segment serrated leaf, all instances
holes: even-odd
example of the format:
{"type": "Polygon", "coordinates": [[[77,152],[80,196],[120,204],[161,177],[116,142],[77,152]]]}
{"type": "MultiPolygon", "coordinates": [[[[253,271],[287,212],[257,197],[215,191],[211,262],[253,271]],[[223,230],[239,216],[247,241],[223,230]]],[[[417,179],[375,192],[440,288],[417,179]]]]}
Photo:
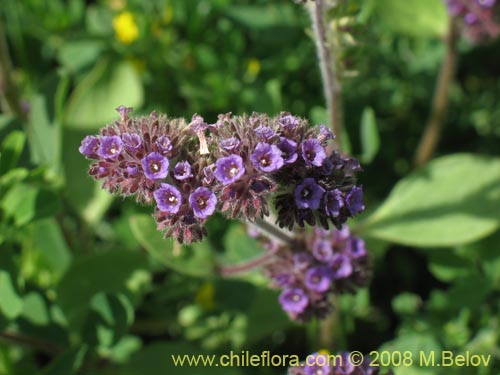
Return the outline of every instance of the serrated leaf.
{"type": "Polygon", "coordinates": [[[112,62],[107,60],[103,60],[94,67],[94,68],[77,86],[69,100],[65,117],[66,126],[70,128],[93,130],[103,126],[107,123],[117,118],[116,109],[119,105],[126,105],[137,109],[143,104],[144,96],[144,92],[141,80],[134,67],[129,62],[112,62]]]}
{"type": "Polygon", "coordinates": [[[150,254],[154,258],[166,266],[178,272],[197,277],[203,277],[212,276],[215,270],[214,265],[213,252],[210,248],[207,241],[193,244],[190,246],[185,246],[181,249],[179,254],[174,254],[174,250],[173,239],[165,239],[160,232],[156,230],[156,225],[151,216],[145,215],[135,215],[130,217],[130,224],[132,232],[137,240],[150,254]]]}
{"type": "Polygon", "coordinates": [[[399,182],[386,200],[359,228],[361,234],[411,246],[424,247],[439,247],[454,246],[475,241],[492,233],[499,227],[500,221],[500,159],[491,157],[468,154],[452,154],[434,160],[424,169],[413,173],[399,182]]]}

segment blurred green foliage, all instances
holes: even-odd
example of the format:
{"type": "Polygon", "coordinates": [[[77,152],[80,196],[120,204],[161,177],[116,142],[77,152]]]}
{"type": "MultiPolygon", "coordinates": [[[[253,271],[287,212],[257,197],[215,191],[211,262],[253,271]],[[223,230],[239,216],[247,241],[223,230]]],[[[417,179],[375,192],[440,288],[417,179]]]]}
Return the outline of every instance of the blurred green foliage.
{"type": "MultiPolygon", "coordinates": [[[[10,112],[3,97],[0,122],[0,374],[193,374],[193,368],[173,368],[169,353],[227,353],[230,349],[304,355],[317,350],[315,321],[305,327],[290,323],[276,301],[276,293],[266,288],[266,280],[256,272],[222,280],[217,274],[218,267],[245,261],[263,253],[256,242],[246,236],[242,225],[216,217],[209,224],[213,236],[206,242],[181,249],[161,238],[147,209],[128,200],[115,201],[85,174],[87,162],[77,151],[82,138],[115,118],[114,108],[121,104],[134,107],[136,115],[154,110],[186,118],[197,112],[212,122],[218,113],[266,112],[273,115],[283,110],[323,123],[326,119],[319,72],[307,14],[299,5],[287,0],[150,0],[49,0],[2,0],[0,14],[14,68],[12,74],[28,119],[10,112]]],[[[457,77],[452,87],[450,108],[437,158],[423,170],[411,172],[411,160],[430,109],[430,100],[444,49],[441,39],[446,28],[445,9],[439,0],[351,0],[345,10],[352,20],[348,39],[356,42],[343,51],[345,122],[351,151],[363,160],[365,171],[360,177],[365,191],[368,210],[353,227],[365,238],[375,257],[372,287],[339,298],[335,350],[450,350],[493,355],[495,363],[487,368],[396,368],[395,374],[461,374],[496,375],[500,369],[500,229],[500,147],[500,41],[476,47],[462,40],[457,77]]],[[[283,374],[284,368],[231,368],[231,374],[283,374]]],[[[215,368],[198,368],[197,373],[218,374],[215,368]]]]}

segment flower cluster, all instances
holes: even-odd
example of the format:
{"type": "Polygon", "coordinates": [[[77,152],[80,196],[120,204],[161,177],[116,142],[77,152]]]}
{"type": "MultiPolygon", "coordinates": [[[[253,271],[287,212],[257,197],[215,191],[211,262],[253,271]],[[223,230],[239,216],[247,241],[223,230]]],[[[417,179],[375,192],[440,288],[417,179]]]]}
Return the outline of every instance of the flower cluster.
{"type": "Polygon", "coordinates": [[[486,37],[495,37],[500,34],[500,25],[495,18],[495,7],[497,3],[497,0],[444,0],[450,14],[451,15],[462,20],[464,26],[463,30],[468,37],[474,41],[478,41],[486,37]]]}
{"type": "Polygon", "coordinates": [[[194,115],[189,125],[184,119],[173,119],[154,113],[147,117],[129,118],[131,108],[118,107],[120,119],[100,131],[100,136],[86,136],[79,150],[82,154],[93,161],[88,173],[96,179],[103,180],[103,188],[125,196],[134,195],[139,202],[156,204],[155,218],[159,229],[181,242],[199,241],[206,233],[204,226],[206,219],[219,210],[231,218],[239,217],[251,221],[269,215],[269,196],[274,193],[279,225],[292,228],[295,223],[299,225],[320,223],[327,230],[330,221],[338,228],[350,217],[363,210],[362,189],[355,185],[355,174],[360,168],[357,160],[342,157],[338,152],[327,153],[327,144],[334,136],[324,125],[311,129],[306,121],[285,113],[273,118],[260,114],[245,116],[220,115],[216,124],[207,124],[201,116],[194,115]]]}
{"type": "Polygon", "coordinates": [[[295,244],[294,249],[267,240],[267,248],[274,248],[275,255],[272,261],[265,266],[264,272],[272,281],[271,286],[282,290],[278,300],[292,320],[307,321],[313,316],[320,318],[324,317],[330,310],[329,295],[347,292],[353,292],[356,288],[366,285],[370,276],[370,259],[366,250],[364,241],[352,235],[347,227],[340,230],[335,229],[330,231],[317,228],[302,241],[295,244]]]}
{"type": "Polygon", "coordinates": [[[320,353],[315,353],[309,356],[305,362],[298,366],[295,366],[288,369],[288,375],[371,375],[378,375],[380,372],[380,367],[370,366],[370,360],[366,358],[364,360],[361,364],[355,366],[351,363],[348,352],[342,352],[337,355],[332,355],[320,353]]]}

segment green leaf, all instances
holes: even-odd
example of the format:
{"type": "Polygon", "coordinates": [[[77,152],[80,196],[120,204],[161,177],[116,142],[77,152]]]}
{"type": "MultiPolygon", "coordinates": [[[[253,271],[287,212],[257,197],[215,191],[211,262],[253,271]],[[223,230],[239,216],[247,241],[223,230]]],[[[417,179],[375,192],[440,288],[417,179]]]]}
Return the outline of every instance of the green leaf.
{"type": "Polygon", "coordinates": [[[197,277],[206,277],[214,275],[214,265],[213,252],[210,248],[207,241],[183,247],[178,254],[174,254],[174,248],[173,239],[165,239],[160,232],[156,230],[156,225],[152,217],[148,215],[135,215],[130,217],[130,224],[132,232],[137,240],[150,254],[154,258],[166,266],[178,272],[197,277]]]}
{"type": "Polygon", "coordinates": [[[49,324],[50,320],[49,312],[47,306],[46,302],[40,294],[35,292],[32,292],[24,296],[23,311],[23,317],[30,321],[32,324],[42,326],[49,324]]]}
{"type": "Polygon", "coordinates": [[[224,237],[224,246],[225,252],[221,261],[223,264],[236,265],[262,255],[265,251],[259,243],[253,238],[249,236],[244,225],[240,224],[232,224],[230,227],[224,237]]]}
{"type": "Polygon", "coordinates": [[[374,3],[375,11],[373,17],[376,19],[378,24],[382,26],[384,30],[394,33],[420,38],[437,37],[443,36],[446,32],[448,19],[446,8],[442,1],[430,0],[370,0],[374,3]]]}
{"type": "Polygon", "coordinates": [[[111,251],[109,252],[96,254],[85,256],[73,262],[71,266],[60,281],[57,290],[57,300],[69,323],[74,327],[79,327],[83,322],[89,310],[92,299],[97,293],[121,293],[130,294],[128,287],[128,283],[134,276],[137,271],[147,269],[146,259],[142,254],[123,251],[111,251]]]}
{"type": "Polygon", "coordinates": [[[4,270],[0,270],[0,311],[6,318],[10,319],[14,319],[22,313],[23,307],[23,301],[18,295],[10,274],[4,270]]]}
{"type": "Polygon", "coordinates": [[[78,71],[87,66],[95,63],[105,47],[103,42],[99,40],[78,40],[74,41],[70,41],[64,44],[60,49],[58,53],[58,58],[62,65],[72,72],[78,71]]]}
{"type": "Polygon", "coordinates": [[[424,169],[413,173],[399,182],[386,200],[359,228],[361,235],[370,236],[406,245],[421,247],[447,247],[472,242],[488,235],[499,227],[500,197],[500,159],[491,157],[468,154],[453,154],[434,160],[424,169]]]}
{"type": "Polygon", "coordinates": [[[4,140],[2,143],[0,151],[1,151],[0,158],[0,175],[5,174],[9,170],[15,167],[17,164],[25,145],[26,137],[24,133],[20,131],[12,131],[4,140]]]}
{"type": "Polygon", "coordinates": [[[102,60],[77,86],[74,91],[69,100],[65,118],[66,125],[71,128],[92,130],[103,126],[118,117],[115,110],[119,105],[126,105],[137,109],[142,106],[144,99],[144,91],[139,75],[131,64],[127,62],[114,62],[107,60],[102,60]]]}
{"type": "Polygon", "coordinates": [[[405,292],[400,294],[393,298],[392,303],[392,307],[395,312],[400,315],[409,315],[417,313],[418,308],[422,306],[422,302],[421,297],[417,295],[409,292],[405,292]]]}
{"type": "Polygon", "coordinates": [[[265,5],[235,5],[227,9],[227,15],[245,26],[253,30],[266,29],[276,27],[291,27],[295,25],[297,21],[293,10],[291,6],[287,4],[269,4],[265,5]]]}
{"type": "Polygon", "coordinates": [[[376,122],[375,114],[372,108],[368,107],[364,109],[362,116],[360,133],[361,137],[362,154],[361,157],[361,161],[368,164],[372,162],[379,150],[380,144],[380,140],[376,122]]]}
{"type": "Polygon", "coordinates": [[[83,363],[85,356],[87,352],[87,348],[85,346],[77,348],[70,349],[62,354],[51,363],[41,374],[44,375],[61,375],[76,374],[83,363]]]}

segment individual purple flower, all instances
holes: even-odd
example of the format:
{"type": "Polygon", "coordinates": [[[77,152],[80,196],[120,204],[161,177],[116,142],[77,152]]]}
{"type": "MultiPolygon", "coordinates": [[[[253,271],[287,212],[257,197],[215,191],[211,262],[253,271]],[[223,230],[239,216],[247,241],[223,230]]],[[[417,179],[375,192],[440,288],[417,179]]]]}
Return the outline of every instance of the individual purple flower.
{"type": "Polygon", "coordinates": [[[216,166],[215,164],[211,164],[203,168],[203,183],[206,185],[211,185],[215,179],[215,174],[216,166]]]}
{"type": "Polygon", "coordinates": [[[240,146],[241,142],[238,138],[234,137],[229,137],[231,138],[228,138],[221,140],[219,144],[221,148],[227,151],[231,151],[235,150],[240,146]]]}
{"type": "Polygon", "coordinates": [[[329,265],[331,269],[331,276],[333,280],[341,279],[349,277],[353,273],[353,268],[350,259],[346,256],[342,254],[336,253],[332,259],[329,265]]]}
{"type": "Polygon", "coordinates": [[[488,8],[490,8],[494,6],[497,0],[477,0],[477,1],[481,7],[488,8]]]}
{"type": "Polygon", "coordinates": [[[136,165],[129,165],[126,167],[126,171],[128,178],[137,176],[138,172],[138,166],[136,165]]]}
{"type": "Polygon", "coordinates": [[[289,164],[294,163],[297,159],[298,158],[297,151],[297,143],[289,139],[284,137],[280,137],[280,141],[277,145],[278,149],[280,150],[285,164],[289,164]]]}
{"type": "Polygon", "coordinates": [[[293,255],[293,258],[294,268],[301,271],[307,269],[313,261],[310,255],[306,252],[302,251],[293,255]]]}
{"type": "Polygon", "coordinates": [[[282,287],[288,287],[292,285],[295,281],[295,277],[292,274],[288,273],[282,273],[273,277],[274,282],[279,286],[282,287]]]}
{"type": "Polygon", "coordinates": [[[346,203],[349,210],[352,215],[355,215],[363,211],[365,207],[363,203],[363,192],[361,187],[354,186],[351,190],[346,197],[346,203]]]}
{"type": "Polygon", "coordinates": [[[328,141],[326,140],[334,139],[335,137],[333,133],[329,128],[324,125],[320,125],[319,128],[319,133],[318,140],[321,142],[328,141]]]}
{"type": "Polygon", "coordinates": [[[182,196],[180,191],[175,187],[169,184],[162,183],[158,189],[154,191],[153,195],[156,201],[158,207],[160,211],[165,212],[171,214],[176,214],[179,210],[181,206],[182,202],[182,196]]]}
{"type": "Polygon", "coordinates": [[[267,141],[274,137],[276,134],[272,128],[265,126],[261,125],[255,129],[254,130],[258,140],[261,141],[267,141]]]}
{"type": "Polygon", "coordinates": [[[300,125],[300,120],[296,117],[292,115],[284,115],[279,118],[279,122],[281,127],[286,130],[293,130],[300,125]]]}
{"type": "Polygon", "coordinates": [[[337,217],[340,213],[340,209],[342,208],[344,204],[343,205],[342,193],[337,189],[336,189],[328,191],[325,195],[325,210],[328,215],[333,217],[337,217]]]}
{"type": "Polygon", "coordinates": [[[288,288],[283,291],[279,297],[279,301],[285,311],[292,314],[301,314],[305,310],[309,303],[309,300],[306,294],[302,289],[298,288],[288,288]]]}
{"type": "Polygon", "coordinates": [[[284,161],[281,155],[281,152],[277,146],[262,142],[257,144],[254,151],[251,155],[250,158],[254,166],[261,171],[270,173],[275,171],[279,169],[284,165],[284,161]]]}
{"type": "Polygon", "coordinates": [[[167,177],[168,173],[169,164],[169,160],[158,152],[151,152],[142,159],[141,163],[146,177],[151,180],[158,180],[167,177]]]}
{"type": "Polygon", "coordinates": [[[365,257],[367,254],[367,252],[364,240],[353,237],[347,246],[351,257],[356,259],[359,258],[365,257]]]}
{"type": "Polygon", "coordinates": [[[114,159],[118,157],[121,153],[122,149],[122,142],[119,136],[102,136],[100,141],[100,146],[97,151],[97,154],[101,157],[105,159],[114,159]]]}
{"type": "Polygon", "coordinates": [[[327,156],[326,152],[319,140],[312,138],[313,139],[308,139],[302,142],[301,146],[302,156],[306,164],[310,166],[315,166],[320,167],[323,163],[327,156]]]}
{"type": "Polygon", "coordinates": [[[229,156],[221,158],[216,161],[216,166],[214,174],[216,179],[224,185],[227,185],[237,181],[242,177],[245,172],[245,168],[243,164],[243,159],[238,155],[233,154],[229,156]]]}
{"type": "Polygon", "coordinates": [[[330,288],[331,283],[331,279],[330,279],[328,270],[324,267],[320,266],[321,267],[315,267],[310,269],[306,272],[305,279],[305,284],[307,287],[309,289],[320,293],[325,292],[330,288]]]}
{"type": "Polygon", "coordinates": [[[160,136],[156,141],[156,145],[159,151],[163,154],[167,153],[171,151],[173,147],[170,138],[167,136],[160,136]]]}
{"type": "Polygon", "coordinates": [[[321,200],[325,191],[322,187],[317,184],[314,178],[305,178],[303,182],[296,187],[295,192],[295,202],[298,208],[303,209],[312,209],[314,210],[319,208],[321,200]]]}
{"type": "Polygon", "coordinates": [[[304,365],[303,370],[305,375],[331,375],[331,368],[329,365],[329,359],[328,355],[316,353],[309,355],[304,365]]]}
{"type": "Polygon", "coordinates": [[[180,180],[184,180],[188,179],[193,176],[191,166],[188,161],[181,161],[176,164],[176,165],[173,170],[175,179],[180,180]]]}
{"type": "Polygon", "coordinates": [[[135,151],[139,150],[141,148],[142,142],[141,138],[139,134],[133,133],[125,133],[123,134],[122,135],[122,140],[124,145],[127,150],[132,152],[135,151]]]}
{"type": "Polygon", "coordinates": [[[332,245],[331,240],[322,239],[319,239],[315,240],[312,247],[312,251],[313,255],[318,261],[327,263],[328,262],[332,260],[333,254],[333,249],[332,245]]]}
{"type": "Polygon", "coordinates": [[[79,150],[80,153],[87,157],[94,158],[97,156],[97,151],[99,147],[99,138],[98,138],[94,136],[86,136],[82,141],[79,150]]]}
{"type": "Polygon", "coordinates": [[[205,187],[199,187],[190,194],[189,198],[189,202],[192,209],[195,217],[201,219],[205,219],[211,215],[212,215],[216,207],[217,199],[215,195],[212,191],[205,187]]]}

